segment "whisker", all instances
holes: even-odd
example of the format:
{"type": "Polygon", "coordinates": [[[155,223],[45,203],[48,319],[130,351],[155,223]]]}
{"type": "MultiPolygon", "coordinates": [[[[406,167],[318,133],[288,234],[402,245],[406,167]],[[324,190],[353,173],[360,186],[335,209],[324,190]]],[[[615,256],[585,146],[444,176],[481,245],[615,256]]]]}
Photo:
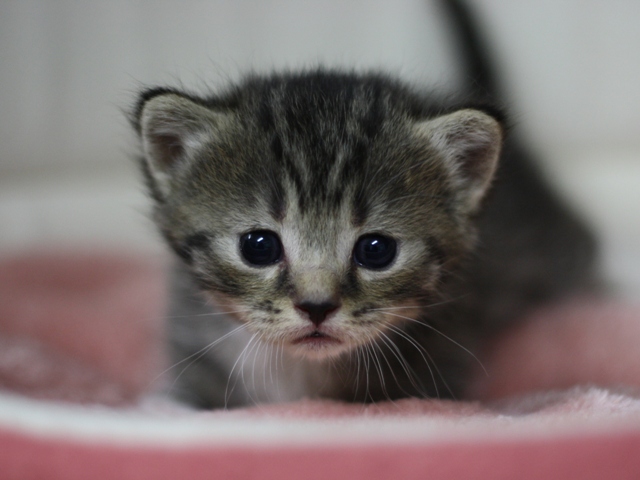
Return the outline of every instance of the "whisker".
{"type": "Polygon", "coordinates": [[[365,343],[362,347],[361,351],[363,355],[363,359],[365,363],[365,377],[366,381],[365,396],[365,403],[368,396],[373,402],[373,399],[370,393],[370,359],[368,351],[365,343]]]}
{"type": "MultiPolygon", "coordinates": [[[[381,346],[377,342],[373,345],[375,345],[379,348],[380,352],[388,366],[391,373],[395,381],[397,386],[406,394],[408,394],[402,387],[393,368],[387,358],[383,351],[381,346]]],[[[391,352],[402,365],[402,362],[389,345],[386,341],[390,341],[393,344],[391,340],[381,329],[377,329],[379,334],[382,335],[380,338],[383,343],[391,352]]],[[[388,400],[392,402],[395,406],[395,402],[387,395],[388,400]]],[[[405,373],[409,376],[408,372],[405,373]]]]}
{"type": "MultiPolygon", "coordinates": [[[[378,330],[381,336],[381,340],[384,342],[401,365],[413,387],[426,398],[428,396],[424,390],[424,386],[420,386],[415,382],[420,380],[419,378],[414,370],[410,366],[393,340],[381,330],[378,330]]],[[[396,382],[400,388],[404,391],[400,385],[396,377],[396,382]]],[[[436,390],[437,392],[437,385],[436,390]]]]}
{"type": "MultiPolygon", "coordinates": [[[[276,388],[276,397],[278,401],[281,399],[280,389],[280,385],[278,373],[278,357],[281,344],[281,340],[277,340],[279,341],[275,345],[275,350],[272,359],[275,364],[275,367],[273,367],[273,370],[275,370],[275,374],[272,381],[276,388]]],[[[272,375],[272,370],[272,366],[270,363],[270,372],[272,375]]]]}
{"type": "Polygon", "coordinates": [[[372,360],[374,367],[377,371],[381,386],[383,392],[387,398],[390,398],[386,389],[386,385],[383,372],[382,370],[382,366],[374,348],[375,343],[373,342],[366,345],[372,356],[372,360]]]}
{"type": "Polygon", "coordinates": [[[193,358],[193,359],[177,376],[168,390],[171,391],[183,373],[194,363],[207,353],[218,344],[239,331],[246,328],[247,324],[242,324],[194,353],[175,363],[156,376],[150,383],[154,384],[157,380],[170,371],[183,363],[193,358]]]}
{"type": "Polygon", "coordinates": [[[404,316],[393,313],[387,313],[389,315],[405,319],[426,327],[437,333],[457,346],[469,354],[480,366],[484,370],[485,375],[489,376],[488,372],[482,363],[473,352],[468,349],[428,323],[419,321],[419,320],[404,316]]]}
{"type": "MultiPolygon", "coordinates": [[[[274,350],[276,346],[270,343],[268,347],[268,358],[269,358],[268,362],[269,366],[269,376],[270,382],[272,385],[274,381],[273,378],[273,356],[274,350]]],[[[266,389],[266,369],[267,368],[263,369],[263,383],[266,389]]]]}
{"type": "Polygon", "coordinates": [[[236,380],[233,385],[230,392],[229,387],[233,374],[238,363],[257,336],[257,333],[254,333],[238,356],[230,371],[225,390],[225,397],[224,395],[225,400],[224,409],[227,410],[229,397],[233,392],[237,384],[238,379],[236,376],[236,380]]]}
{"type": "Polygon", "coordinates": [[[244,356],[242,362],[240,370],[241,374],[242,383],[252,403],[256,405],[260,403],[253,395],[256,391],[255,384],[255,361],[257,357],[257,354],[262,344],[263,334],[260,334],[257,341],[253,345],[247,352],[244,356]],[[252,368],[253,390],[249,389],[244,375],[245,373],[245,366],[247,359],[252,354],[254,362],[252,368]]]}
{"type": "MultiPolygon", "coordinates": [[[[280,351],[280,359],[281,369],[284,373],[285,371],[284,357],[285,353],[285,343],[286,342],[282,341],[280,351]]],[[[276,361],[276,365],[277,367],[277,363],[276,361]]]]}
{"type": "Polygon", "coordinates": [[[381,308],[376,308],[368,310],[368,312],[385,311],[393,310],[412,309],[426,309],[435,307],[450,303],[461,299],[469,295],[467,294],[462,294],[462,295],[437,302],[424,305],[404,306],[389,307],[381,308]]]}
{"type": "MultiPolygon", "coordinates": [[[[349,351],[356,354],[356,378],[354,392],[354,396],[353,401],[355,402],[358,392],[360,384],[360,374],[361,366],[360,349],[357,347],[352,350],[352,343],[350,338],[349,341],[349,351]]],[[[349,357],[352,358],[352,353],[349,357]]]]}
{"type": "Polygon", "coordinates": [[[239,313],[251,311],[251,309],[247,309],[228,311],[220,312],[216,312],[196,314],[177,316],[168,316],[163,318],[168,320],[175,319],[183,318],[202,317],[215,316],[226,315],[234,313],[239,313]]]}
{"type": "Polygon", "coordinates": [[[280,381],[278,375],[278,354],[280,355],[281,361],[281,366],[284,373],[284,362],[283,358],[284,354],[284,342],[281,338],[278,344],[277,343],[277,348],[275,362],[276,384],[276,388],[278,399],[282,398],[280,387],[280,381]]]}
{"type": "Polygon", "coordinates": [[[432,364],[447,389],[454,398],[455,396],[433,358],[423,345],[422,345],[401,329],[389,323],[385,325],[395,333],[409,342],[419,353],[428,369],[435,389],[437,398],[440,398],[440,395],[437,382],[431,364],[432,364]]]}
{"type": "Polygon", "coordinates": [[[256,342],[257,347],[254,353],[253,352],[252,373],[252,381],[253,391],[255,392],[257,391],[256,387],[255,378],[255,371],[256,361],[258,358],[261,350],[264,345],[264,342],[260,341],[262,339],[262,335],[258,342],[256,342]]]}
{"type": "Polygon", "coordinates": [[[409,306],[403,307],[399,306],[397,307],[393,307],[377,308],[366,310],[367,312],[384,311],[391,310],[412,309],[419,309],[426,308],[423,306],[409,306]]]}

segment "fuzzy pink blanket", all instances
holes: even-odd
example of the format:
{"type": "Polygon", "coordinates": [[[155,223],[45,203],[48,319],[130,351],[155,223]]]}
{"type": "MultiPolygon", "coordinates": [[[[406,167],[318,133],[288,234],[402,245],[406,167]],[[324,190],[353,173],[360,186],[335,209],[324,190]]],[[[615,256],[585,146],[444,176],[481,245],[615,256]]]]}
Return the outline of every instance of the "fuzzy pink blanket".
{"type": "Polygon", "coordinates": [[[162,369],[162,319],[165,297],[162,263],[118,254],[48,253],[8,258],[0,263],[0,478],[101,479],[165,478],[356,479],[470,478],[491,479],[640,478],[640,308],[609,299],[579,299],[540,310],[479,355],[489,375],[479,372],[473,385],[474,403],[412,399],[366,406],[311,400],[235,411],[193,412],[146,397],[162,369]]]}

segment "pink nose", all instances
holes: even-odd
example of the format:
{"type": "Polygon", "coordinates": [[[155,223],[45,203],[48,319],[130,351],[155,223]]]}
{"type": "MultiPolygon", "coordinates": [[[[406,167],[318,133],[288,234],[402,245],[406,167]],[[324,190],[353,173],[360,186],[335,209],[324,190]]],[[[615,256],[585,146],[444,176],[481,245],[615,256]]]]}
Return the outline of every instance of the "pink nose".
{"type": "Polygon", "coordinates": [[[301,312],[315,325],[318,326],[326,320],[329,314],[333,313],[340,308],[339,304],[332,302],[312,303],[314,302],[302,302],[295,305],[296,309],[301,312]]]}

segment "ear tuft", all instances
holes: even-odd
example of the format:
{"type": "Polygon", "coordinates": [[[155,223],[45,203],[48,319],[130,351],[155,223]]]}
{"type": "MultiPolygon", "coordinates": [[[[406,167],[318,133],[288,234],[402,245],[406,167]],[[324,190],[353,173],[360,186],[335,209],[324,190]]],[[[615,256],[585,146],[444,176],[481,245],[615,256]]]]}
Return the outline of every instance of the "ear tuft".
{"type": "Polygon", "coordinates": [[[419,122],[416,126],[416,131],[420,137],[427,140],[430,146],[440,154],[442,160],[458,190],[459,195],[465,204],[467,211],[471,213],[478,208],[481,200],[489,188],[497,167],[503,141],[503,127],[496,118],[482,111],[473,109],[463,109],[437,118],[419,122]]]}

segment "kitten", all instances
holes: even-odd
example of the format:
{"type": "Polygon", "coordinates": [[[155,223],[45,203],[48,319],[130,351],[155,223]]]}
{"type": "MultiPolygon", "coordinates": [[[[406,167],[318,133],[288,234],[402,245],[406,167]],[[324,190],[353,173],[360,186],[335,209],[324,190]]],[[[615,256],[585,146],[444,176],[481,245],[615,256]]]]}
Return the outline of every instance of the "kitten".
{"type": "Polygon", "coordinates": [[[223,93],[202,97],[169,88],[150,89],[142,94],[133,118],[145,153],[141,163],[154,204],[154,220],[179,259],[173,280],[173,305],[167,329],[176,373],[172,393],[194,406],[210,408],[319,397],[365,402],[406,397],[461,397],[473,353],[482,343],[533,307],[579,288],[590,278],[594,253],[593,238],[546,186],[521,146],[507,137],[503,113],[488,103],[495,91],[471,21],[458,2],[447,2],[462,33],[474,86],[454,101],[416,91],[387,76],[323,70],[250,77],[223,93]]]}

